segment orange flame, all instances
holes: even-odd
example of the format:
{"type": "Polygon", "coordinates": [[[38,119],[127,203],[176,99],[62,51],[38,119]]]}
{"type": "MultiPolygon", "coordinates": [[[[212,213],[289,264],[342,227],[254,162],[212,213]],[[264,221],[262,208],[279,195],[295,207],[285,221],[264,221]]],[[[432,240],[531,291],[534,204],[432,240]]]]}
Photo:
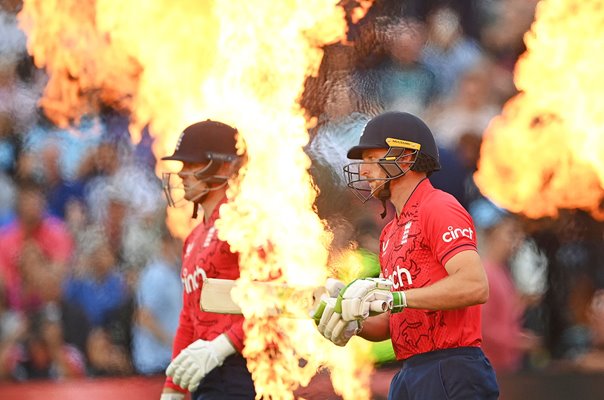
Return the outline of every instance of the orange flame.
{"type": "Polygon", "coordinates": [[[505,208],[535,218],[547,216],[556,217],[560,209],[583,209],[591,212],[593,216],[600,219],[604,218],[604,213],[601,207],[604,191],[604,141],[602,134],[604,127],[604,109],[600,97],[604,89],[604,73],[599,52],[604,35],[600,22],[604,16],[604,8],[599,0],[549,0],[538,3],[535,22],[525,36],[527,50],[516,64],[515,83],[521,93],[507,103],[501,115],[493,120],[485,134],[478,171],[475,175],[476,183],[484,194],[505,208]]]}
{"type": "Polygon", "coordinates": [[[77,119],[84,112],[94,113],[101,103],[110,103],[131,111],[133,135],[147,123],[156,138],[154,152],[161,156],[173,149],[180,129],[192,122],[211,117],[236,126],[244,138],[238,143],[242,152],[244,141],[249,159],[228,193],[231,203],[223,207],[218,225],[220,235],[240,254],[241,272],[240,288],[247,335],[245,353],[259,398],[291,399],[297,386],[307,384],[320,366],[331,368],[334,387],[346,399],[369,399],[368,379],[372,366],[365,342],[354,340],[345,348],[337,348],[318,334],[311,320],[267,317],[264,306],[286,301],[254,290],[248,285],[251,280],[275,279],[305,288],[324,284],[327,274],[327,247],[331,238],[313,209],[316,192],[308,172],[310,161],[301,148],[309,141],[303,112],[296,103],[306,77],[316,72],[322,55],[320,46],[343,38],[345,28],[343,11],[336,6],[338,0],[278,1],[265,0],[238,2],[186,0],[176,3],[170,1],[116,0],[77,1],[73,0],[26,0],[20,15],[21,24],[28,34],[28,47],[38,66],[47,68],[50,78],[42,104],[54,120],[65,124],[77,119]]]}

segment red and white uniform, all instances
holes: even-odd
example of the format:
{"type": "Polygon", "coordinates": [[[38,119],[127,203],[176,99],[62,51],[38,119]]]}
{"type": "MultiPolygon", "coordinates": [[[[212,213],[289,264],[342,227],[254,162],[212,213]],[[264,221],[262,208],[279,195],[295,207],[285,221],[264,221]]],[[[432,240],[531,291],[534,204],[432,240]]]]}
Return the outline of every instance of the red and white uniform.
{"type": "MultiPolygon", "coordinates": [[[[240,315],[221,314],[204,312],[200,309],[200,300],[204,276],[210,278],[218,278],[234,280],[239,278],[239,258],[237,253],[231,253],[229,243],[219,240],[214,223],[218,219],[220,206],[226,202],[226,197],[216,208],[207,222],[202,222],[189,234],[184,243],[183,249],[181,279],[183,283],[183,306],[180,316],[179,324],[174,341],[172,358],[176,357],[182,350],[197,339],[212,340],[224,332],[237,350],[241,353],[244,338],[243,329],[244,316],[240,315]]],[[[164,385],[184,393],[184,390],[173,383],[169,376],[164,385]]]]}
{"type": "MultiPolygon", "coordinates": [[[[402,209],[401,214],[385,226],[380,237],[380,263],[383,276],[390,279],[394,284],[394,291],[405,290],[429,286],[449,275],[444,266],[454,255],[466,250],[476,250],[476,233],[471,217],[453,196],[434,188],[428,179],[424,179],[416,188],[402,209]]],[[[415,355],[436,350],[467,346],[481,346],[481,314],[480,305],[460,309],[435,311],[407,308],[403,312],[390,315],[390,334],[397,359],[405,359],[415,355]]]]}

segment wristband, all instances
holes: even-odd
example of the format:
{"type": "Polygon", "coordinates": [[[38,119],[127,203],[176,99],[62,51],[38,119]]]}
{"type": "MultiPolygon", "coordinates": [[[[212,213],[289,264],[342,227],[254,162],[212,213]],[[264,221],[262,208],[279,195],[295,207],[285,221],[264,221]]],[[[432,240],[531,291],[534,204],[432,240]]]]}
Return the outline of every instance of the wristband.
{"type": "Polygon", "coordinates": [[[392,306],[391,313],[398,313],[403,311],[407,306],[406,296],[404,291],[399,291],[397,292],[392,292],[393,298],[393,304],[392,306]]]}
{"type": "Polygon", "coordinates": [[[184,400],[185,398],[185,394],[183,393],[179,393],[167,392],[161,394],[160,400],[184,400]]]}

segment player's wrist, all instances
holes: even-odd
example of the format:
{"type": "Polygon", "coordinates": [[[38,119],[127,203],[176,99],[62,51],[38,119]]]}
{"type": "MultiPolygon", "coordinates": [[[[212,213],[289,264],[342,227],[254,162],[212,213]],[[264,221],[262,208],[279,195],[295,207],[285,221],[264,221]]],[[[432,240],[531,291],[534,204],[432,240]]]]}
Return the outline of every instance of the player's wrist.
{"type": "Polygon", "coordinates": [[[407,302],[406,295],[404,291],[398,291],[396,292],[392,292],[393,300],[392,306],[391,313],[398,313],[403,311],[407,306],[407,302]]]}
{"type": "Polygon", "coordinates": [[[177,391],[169,392],[164,391],[161,395],[160,400],[184,400],[185,398],[185,394],[177,391]]]}
{"type": "Polygon", "coordinates": [[[236,352],[235,348],[226,334],[221,334],[212,341],[214,350],[215,350],[215,354],[217,358],[221,363],[229,356],[236,352]]]}

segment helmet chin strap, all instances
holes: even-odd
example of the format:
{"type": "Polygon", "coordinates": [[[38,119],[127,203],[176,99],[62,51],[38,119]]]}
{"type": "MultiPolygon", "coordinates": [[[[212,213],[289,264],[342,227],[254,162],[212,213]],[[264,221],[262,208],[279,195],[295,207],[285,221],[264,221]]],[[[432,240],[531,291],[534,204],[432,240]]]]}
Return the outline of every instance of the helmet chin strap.
{"type": "Polygon", "coordinates": [[[200,205],[206,198],[209,192],[206,192],[193,202],[193,209],[192,218],[195,219],[198,217],[198,210],[200,205]]]}
{"type": "Polygon", "coordinates": [[[390,186],[390,180],[388,180],[380,191],[377,196],[378,199],[382,201],[383,211],[380,215],[383,220],[386,217],[387,213],[386,201],[390,199],[391,195],[390,186]]]}
{"type": "Polygon", "coordinates": [[[225,186],[228,180],[221,178],[211,178],[204,181],[211,184],[216,184],[217,186],[212,187],[196,199],[194,201],[193,211],[192,218],[196,219],[198,215],[198,211],[199,207],[205,200],[211,191],[220,189],[220,188],[225,186]]]}
{"type": "MultiPolygon", "coordinates": [[[[201,170],[194,172],[194,176],[198,181],[203,182],[207,184],[224,184],[227,180],[223,178],[218,178],[213,175],[219,170],[223,163],[222,161],[209,160],[210,161],[207,167],[201,170]]],[[[192,218],[196,219],[198,215],[198,210],[201,203],[206,199],[208,194],[212,190],[210,187],[206,192],[194,200],[194,204],[193,209],[192,218]]]]}

